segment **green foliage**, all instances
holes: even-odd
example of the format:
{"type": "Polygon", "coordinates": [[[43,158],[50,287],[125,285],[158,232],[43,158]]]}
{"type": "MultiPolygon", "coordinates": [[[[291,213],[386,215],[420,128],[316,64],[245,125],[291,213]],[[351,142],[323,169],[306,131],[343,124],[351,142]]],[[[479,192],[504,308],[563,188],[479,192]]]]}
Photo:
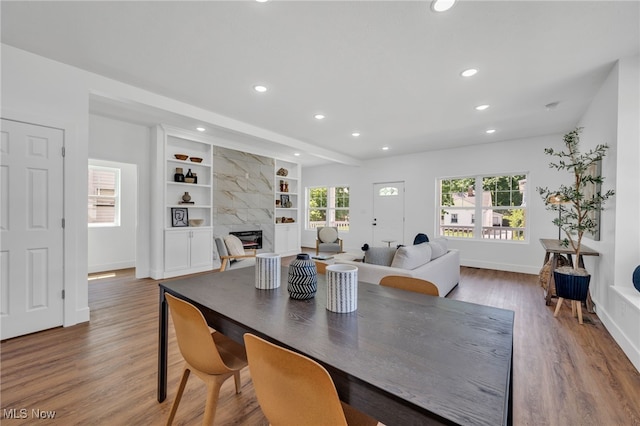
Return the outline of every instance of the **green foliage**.
{"type": "Polygon", "coordinates": [[[525,228],[525,217],[523,209],[513,209],[509,210],[507,214],[503,216],[509,223],[509,227],[516,228],[525,228]]]}
{"type": "MultiPolygon", "coordinates": [[[[600,144],[587,152],[581,153],[579,147],[581,128],[577,128],[564,135],[563,140],[567,151],[556,151],[552,148],[545,148],[545,154],[558,158],[556,162],[551,162],[548,167],[561,171],[568,171],[572,176],[573,182],[569,185],[562,184],[557,190],[551,190],[546,187],[538,187],[537,190],[545,203],[547,210],[559,212],[559,217],[554,218],[553,223],[564,231],[567,238],[563,239],[563,244],[568,247],[569,243],[576,252],[576,259],[579,256],[582,238],[585,232],[595,234],[598,229],[598,224],[593,218],[593,212],[603,210],[603,205],[607,199],[615,195],[614,190],[609,190],[605,193],[600,193],[600,186],[604,179],[599,173],[598,169],[599,163],[606,154],[608,148],[607,144],[600,144]],[[552,203],[554,199],[562,203],[552,203]],[[597,190],[589,191],[590,187],[597,190]]],[[[578,268],[577,261],[574,268],[578,268]]]]}

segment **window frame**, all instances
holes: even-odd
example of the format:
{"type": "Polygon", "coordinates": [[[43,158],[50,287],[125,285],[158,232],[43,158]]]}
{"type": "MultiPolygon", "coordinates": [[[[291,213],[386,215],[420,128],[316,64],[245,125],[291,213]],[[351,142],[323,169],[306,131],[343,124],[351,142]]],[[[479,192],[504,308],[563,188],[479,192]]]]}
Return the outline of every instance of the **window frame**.
{"type": "Polygon", "coordinates": [[[349,218],[350,214],[350,198],[349,185],[336,185],[332,186],[324,185],[317,185],[313,186],[305,187],[305,208],[304,210],[305,230],[309,230],[313,231],[322,226],[338,226],[339,232],[349,232],[350,219],[346,220],[346,225],[341,226],[335,223],[336,213],[338,211],[346,211],[346,217],[349,218]],[[327,199],[326,206],[314,207],[310,207],[311,195],[311,191],[318,189],[326,189],[327,195],[327,199]],[[348,201],[349,207],[336,207],[336,195],[335,193],[337,188],[346,188],[346,192],[349,197],[348,201]],[[325,219],[324,224],[317,224],[314,226],[310,226],[311,222],[317,223],[321,221],[311,221],[310,214],[312,210],[321,210],[325,212],[325,219]],[[332,217],[334,221],[330,221],[332,217]]]}
{"type": "MultiPolygon", "coordinates": [[[[475,241],[508,242],[520,244],[529,242],[531,229],[527,224],[528,209],[526,203],[529,192],[527,183],[529,179],[529,173],[522,171],[517,172],[493,173],[486,173],[474,175],[469,175],[441,177],[436,178],[436,215],[435,234],[439,236],[458,240],[475,241]],[[453,210],[454,205],[443,205],[442,185],[444,181],[464,180],[465,179],[473,179],[474,199],[477,195],[476,188],[481,188],[480,199],[484,199],[486,193],[492,194],[502,192],[509,192],[509,199],[513,200],[513,191],[520,191],[521,205],[513,205],[513,201],[508,205],[494,205],[493,195],[491,199],[491,205],[484,207],[482,202],[468,206],[455,206],[456,213],[471,211],[471,222],[469,226],[472,236],[468,236],[468,230],[458,231],[450,231],[447,235],[443,229],[446,228],[446,210],[453,210]],[[514,228],[522,231],[515,231],[513,227],[501,225],[497,226],[493,225],[496,215],[510,210],[523,210],[524,224],[520,227],[514,228]],[[485,190],[484,181],[488,178],[494,178],[498,179],[508,177],[512,179],[519,177],[518,183],[525,182],[524,186],[519,185],[515,186],[513,179],[509,191],[485,190]],[[491,214],[492,227],[482,225],[486,214],[489,210],[491,214]],[[511,234],[511,238],[502,238],[502,229],[507,229],[505,236],[511,234]],[[485,236],[486,227],[498,232],[490,232],[485,236]],[[522,233],[524,236],[518,237],[518,233],[522,233]],[[475,218],[483,218],[478,220],[475,218]]],[[[464,227],[459,222],[451,227],[464,227]]]]}
{"type": "MultiPolygon", "coordinates": [[[[88,205],[87,216],[87,221],[88,227],[93,228],[120,227],[121,225],[121,177],[122,173],[120,168],[94,165],[90,164],[88,167],[88,176],[92,170],[96,171],[111,172],[114,174],[114,195],[94,194],[87,194],[88,205]],[[89,213],[92,204],[91,201],[99,198],[106,199],[114,199],[114,218],[113,222],[90,222],[91,215],[89,213]]],[[[89,193],[89,188],[86,189],[89,193]]]]}

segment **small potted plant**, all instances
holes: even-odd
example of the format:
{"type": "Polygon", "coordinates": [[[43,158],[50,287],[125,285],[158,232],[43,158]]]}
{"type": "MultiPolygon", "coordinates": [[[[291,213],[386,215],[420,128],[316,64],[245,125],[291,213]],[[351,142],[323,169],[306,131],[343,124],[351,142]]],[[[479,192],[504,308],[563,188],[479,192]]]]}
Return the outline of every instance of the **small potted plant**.
{"type": "Polygon", "coordinates": [[[557,158],[557,162],[550,162],[549,167],[560,171],[565,170],[572,174],[573,182],[569,185],[562,184],[557,190],[550,190],[546,187],[537,189],[545,203],[547,210],[558,212],[558,217],[552,222],[565,232],[566,238],[562,239],[561,244],[566,247],[571,246],[575,254],[575,261],[573,267],[567,266],[556,269],[554,276],[558,297],[574,300],[586,300],[590,278],[589,273],[579,265],[582,241],[585,231],[595,235],[599,226],[593,213],[603,210],[603,203],[615,194],[613,189],[601,194],[600,187],[604,179],[599,173],[598,164],[606,154],[608,148],[607,144],[600,144],[587,152],[580,152],[579,145],[581,128],[577,128],[563,136],[566,151],[556,151],[552,148],[546,148],[544,153],[557,158]]]}

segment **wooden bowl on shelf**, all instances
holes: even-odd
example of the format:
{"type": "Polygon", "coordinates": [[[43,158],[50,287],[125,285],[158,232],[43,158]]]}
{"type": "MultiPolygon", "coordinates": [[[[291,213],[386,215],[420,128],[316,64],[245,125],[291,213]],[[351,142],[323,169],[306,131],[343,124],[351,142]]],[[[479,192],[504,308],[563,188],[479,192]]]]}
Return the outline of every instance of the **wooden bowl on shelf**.
{"type": "Polygon", "coordinates": [[[174,154],[175,158],[179,160],[188,160],[186,159],[190,157],[189,156],[184,154],[174,154]]]}
{"type": "Polygon", "coordinates": [[[190,157],[190,160],[191,162],[200,163],[203,161],[203,158],[197,157],[190,157]]]}
{"type": "Polygon", "coordinates": [[[202,225],[204,223],[204,219],[189,219],[189,225],[193,227],[198,227],[202,225]]]}
{"type": "Polygon", "coordinates": [[[185,177],[184,180],[185,183],[188,183],[193,184],[195,182],[195,178],[189,178],[185,177]]]}

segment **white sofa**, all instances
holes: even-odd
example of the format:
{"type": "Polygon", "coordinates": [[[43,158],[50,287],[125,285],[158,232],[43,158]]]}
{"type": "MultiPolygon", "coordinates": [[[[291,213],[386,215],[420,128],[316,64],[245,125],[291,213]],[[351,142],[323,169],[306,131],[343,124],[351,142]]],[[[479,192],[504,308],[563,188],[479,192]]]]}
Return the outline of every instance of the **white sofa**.
{"type": "Polygon", "coordinates": [[[392,256],[391,266],[362,262],[362,255],[344,254],[335,256],[335,263],[348,264],[358,267],[358,280],[364,282],[378,284],[383,276],[392,275],[409,276],[430,281],[438,287],[440,297],[444,297],[459,283],[460,275],[460,258],[459,251],[455,249],[442,248],[442,241],[435,241],[412,246],[400,247],[392,256]],[[439,250],[444,254],[438,256],[435,250],[430,250],[434,244],[440,244],[439,250]],[[431,259],[432,254],[437,257],[431,259]]]}

